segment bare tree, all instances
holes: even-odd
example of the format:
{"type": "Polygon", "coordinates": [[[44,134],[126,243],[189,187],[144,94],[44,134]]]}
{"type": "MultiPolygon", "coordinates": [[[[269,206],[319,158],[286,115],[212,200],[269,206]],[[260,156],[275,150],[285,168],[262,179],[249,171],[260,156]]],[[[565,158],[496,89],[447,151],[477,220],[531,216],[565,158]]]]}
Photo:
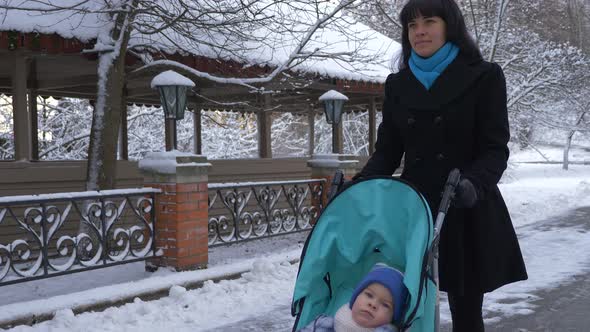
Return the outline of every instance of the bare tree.
{"type": "Polygon", "coordinates": [[[126,80],[125,59],[128,52],[142,58],[145,66],[138,69],[135,73],[148,69],[174,69],[191,78],[204,78],[220,83],[243,85],[255,92],[262,92],[263,85],[273,80],[280,73],[298,66],[310,58],[323,59],[330,58],[352,63],[356,60],[371,61],[379,58],[379,54],[361,56],[359,50],[363,49],[366,42],[365,36],[355,36],[356,31],[349,31],[352,22],[351,17],[341,14],[342,10],[354,5],[354,0],[342,0],[335,4],[333,0],[253,0],[231,1],[204,0],[79,0],[75,2],[63,0],[2,0],[0,4],[0,14],[9,15],[16,13],[44,13],[45,25],[58,24],[50,21],[51,14],[55,14],[57,21],[75,17],[79,23],[78,27],[88,21],[95,22],[98,31],[97,42],[91,51],[98,54],[98,87],[90,137],[86,186],[87,190],[106,189],[115,187],[117,146],[121,110],[124,106],[123,92],[126,80]],[[166,50],[232,60],[248,65],[252,64],[253,52],[264,52],[257,55],[269,55],[267,63],[275,69],[267,76],[246,78],[220,77],[188,67],[176,62],[165,60],[158,60],[166,50]],[[325,39],[315,37],[324,33],[328,26],[349,39],[350,45],[356,45],[347,52],[331,52],[325,39]],[[277,62],[278,54],[288,54],[277,62]]]}

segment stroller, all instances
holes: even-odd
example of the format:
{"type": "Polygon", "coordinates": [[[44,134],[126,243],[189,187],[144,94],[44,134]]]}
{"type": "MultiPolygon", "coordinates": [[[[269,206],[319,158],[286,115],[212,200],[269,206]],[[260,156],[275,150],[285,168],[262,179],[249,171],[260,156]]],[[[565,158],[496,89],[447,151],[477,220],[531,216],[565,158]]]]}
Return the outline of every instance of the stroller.
{"type": "Polygon", "coordinates": [[[424,197],[409,183],[393,177],[370,177],[342,185],[341,175],[336,173],[329,202],[321,214],[306,241],[302,254],[292,302],[291,312],[296,318],[293,331],[303,328],[322,313],[333,316],[342,305],[348,302],[356,285],[376,263],[381,262],[404,272],[404,282],[409,294],[404,307],[404,317],[399,327],[400,331],[427,332],[438,331],[439,326],[438,289],[438,241],[441,228],[460,176],[459,170],[452,170],[447,180],[436,221],[433,225],[430,209],[424,197]]]}

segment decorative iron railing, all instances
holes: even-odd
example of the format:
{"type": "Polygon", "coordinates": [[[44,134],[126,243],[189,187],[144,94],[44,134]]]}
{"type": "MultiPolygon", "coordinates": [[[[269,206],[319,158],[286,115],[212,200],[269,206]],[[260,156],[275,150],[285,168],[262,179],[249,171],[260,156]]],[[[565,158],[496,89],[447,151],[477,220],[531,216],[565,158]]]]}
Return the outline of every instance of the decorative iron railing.
{"type": "Polygon", "coordinates": [[[317,217],[322,208],[322,194],[325,189],[325,179],[303,180],[277,182],[265,182],[209,184],[209,247],[273,236],[298,232],[310,229],[312,221],[317,217]]]}
{"type": "Polygon", "coordinates": [[[153,207],[155,195],[160,189],[145,188],[141,189],[107,190],[99,192],[86,192],[51,194],[32,196],[12,196],[0,198],[0,286],[132,262],[143,260],[156,255],[154,236],[154,218],[153,207]]]}

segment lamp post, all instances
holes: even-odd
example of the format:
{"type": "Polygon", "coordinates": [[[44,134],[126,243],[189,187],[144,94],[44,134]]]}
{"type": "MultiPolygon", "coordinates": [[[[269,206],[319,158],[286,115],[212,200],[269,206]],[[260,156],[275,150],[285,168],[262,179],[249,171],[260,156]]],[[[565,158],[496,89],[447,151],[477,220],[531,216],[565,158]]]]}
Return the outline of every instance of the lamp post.
{"type": "Polygon", "coordinates": [[[319,97],[319,101],[324,103],[324,110],[326,117],[327,123],[332,124],[332,153],[340,153],[339,149],[341,138],[339,134],[338,130],[341,120],[344,102],[349,100],[347,96],[334,90],[330,90],[319,97]]]}
{"type": "Polygon", "coordinates": [[[160,73],[151,80],[151,88],[158,90],[162,107],[164,111],[165,119],[166,152],[177,148],[176,121],[184,118],[184,114],[187,99],[186,92],[196,85],[189,79],[171,70],[160,73]]]}

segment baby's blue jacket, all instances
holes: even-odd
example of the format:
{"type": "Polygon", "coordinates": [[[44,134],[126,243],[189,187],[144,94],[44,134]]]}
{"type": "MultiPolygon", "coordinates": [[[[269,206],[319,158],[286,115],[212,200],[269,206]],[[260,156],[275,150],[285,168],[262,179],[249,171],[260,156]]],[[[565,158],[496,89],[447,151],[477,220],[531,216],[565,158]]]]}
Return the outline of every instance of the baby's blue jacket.
{"type": "MultiPolygon", "coordinates": [[[[297,332],[335,332],[334,327],[334,318],[326,315],[320,315],[313,321],[303,328],[298,330],[297,332]]],[[[392,325],[386,325],[375,328],[374,332],[397,332],[396,330],[392,329],[392,325]]]]}

